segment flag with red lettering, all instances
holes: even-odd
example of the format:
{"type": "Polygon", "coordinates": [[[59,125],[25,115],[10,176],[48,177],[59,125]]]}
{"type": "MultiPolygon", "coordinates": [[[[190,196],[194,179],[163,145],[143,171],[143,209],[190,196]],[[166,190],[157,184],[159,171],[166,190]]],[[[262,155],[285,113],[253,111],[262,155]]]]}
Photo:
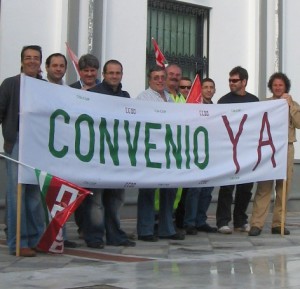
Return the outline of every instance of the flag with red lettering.
{"type": "Polygon", "coordinates": [[[197,74],[194,80],[191,88],[187,97],[186,103],[202,103],[202,97],[201,92],[202,90],[201,83],[200,79],[199,74],[197,74]]]}
{"type": "Polygon", "coordinates": [[[40,240],[38,246],[39,249],[45,252],[58,253],[63,253],[64,248],[63,243],[62,228],[72,214],[88,194],[91,194],[91,192],[65,180],[59,178],[51,175],[46,172],[35,169],[35,171],[40,188],[46,217],[47,228],[40,240]]]}
{"type": "Polygon", "coordinates": [[[156,59],[156,64],[161,67],[165,68],[168,64],[168,63],[165,57],[159,48],[159,47],[155,39],[152,36],[152,41],[154,48],[155,55],[156,59]]]}
{"type": "Polygon", "coordinates": [[[76,72],[78,77],[79,77],[79,70],[78,61],[79,61],[77,56],[71,49],[67,42],[64,44],[66,44],[67,52],[71,60],[76,72]]]}

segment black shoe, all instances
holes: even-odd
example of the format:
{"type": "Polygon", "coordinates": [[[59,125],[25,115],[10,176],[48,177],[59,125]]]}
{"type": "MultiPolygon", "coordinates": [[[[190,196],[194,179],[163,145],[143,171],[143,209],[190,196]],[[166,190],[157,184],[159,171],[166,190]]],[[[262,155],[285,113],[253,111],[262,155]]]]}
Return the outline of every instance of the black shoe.
{"type": "Polygon", "coordinates": [[[198,231],[197,231],[196,227],[185,227],[185,231],[187,235],[197,235],[198,231]]]}
{"type": "Polygon", "coordinates": [[[175,212],[175,223],[177,228],[182,229],[184,228],[184,211],[180,210],[182,209],[177,208],[175,212]]]}
{"type": "Polygon", "coordinates": [[[260,235],[262,230],[259,228],[255,226],[253,226],[252,228],[251,226],[249,233],[248,231],[248,236],[256,236],[260,235]]]}
{"type": "Polygon", "coordinates": [[[82,229],[79,229],[78,227],[77,231],[79,240],[80,239],[84,239],[84,235],[82,229]]]}
{"type": "Polygon", "coordinates": [[[179,240],[183,240],[185,239],[185,235],[180,233],[175,233],[174,235],[166,236],[161,236],[160,238],[164,239],[179,240]]]}
{"type": "Polygon", "coordinates": [[[126,241],[122,241],[122,242],[117,244],[107,243],[105,244],[112,246],[118,246],[131,247],[135,247],[136,245],[136,243],[132,241],[128,240],[124,240],[126,241]]]}
{"type": "MultiPolygon", "coordinates": [[[[277,227],[273,227],[271,230],[272,234],[281,234],[281,227],[279,226],[277,227]]],[[[290,231],[288,229],[284,228],[284,235],[290,235],[290,231]]]]}
{"type": "Polygon", "coordinates": [[[97,249],[102,249],[104,248],[104,244],[100,242],[90,242],[92,243],[87,243],[87,247],[97,249]]]}
{"type": "Polygon", "coordinates": [[[80,245],[75,242],[67,240],[64,240],[64,247],[69,248],[75,248],[80,247],[78,246],[80,245]]]}
{"type": "Polygon", "coordinates": [[[214,227],[209,226],[211,225],[205,224],[196,228],[198,229],[197,230],[201,232],[212,233],[217,233],[217,229],[218,228],[214,227]]]}
{"type": "Polygon", "coordinates": [[[5,236],[7,241],[8,231],[7,225],[3,230],[4,230],[5,236]]]}
{"type": "Polygon", "coordinates": [[[158,237],[154,235],[148,235],[144,236],[138,236],[138,240],[149,242],[156,242],[158,241],[158,237]]]}
{"type": "Polygon", "coordinates": [[[136,235],[133,233],[128,233],[126,234],[128,239],[133,241],[137,239],[136,235]]]}
{"type": "Polygon", "coordinates": [[[135,247],[136,245],[136,243],[132,241],[128,240],[126,240],[122,242],[118,245],[120,246],[131,247],[135,247]]]}

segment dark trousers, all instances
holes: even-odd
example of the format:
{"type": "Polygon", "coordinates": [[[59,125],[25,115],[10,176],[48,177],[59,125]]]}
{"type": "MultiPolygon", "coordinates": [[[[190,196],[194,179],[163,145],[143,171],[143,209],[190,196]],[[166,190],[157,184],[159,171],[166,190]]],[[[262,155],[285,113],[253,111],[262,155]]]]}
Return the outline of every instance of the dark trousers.
{"type": "Polygon", "coordinates": [[[182,191],[181,197],[177,207],[175,211],[175,219],[176,227],[179,228],[183,228],[184,226],[185,207],[185,202],[186,196],[188,189],[189,188],[183,188],[182,191]]]}
{"type": "Polygon", "coordinates": [[[236,188],[235,196],[233,218],[233,224],[235,228],[239,228],[248,223],[248,217],[246,213],[252,195],[251,191],[253,187],[253,183],[245,183],[247,184],[242,184],[226,186],[221,186],[219,191],[217,207],[216,215],[217,225],[218,229],[223,226],[227,226],[231,219],[231,207],[233,200],[233,192],[236,188]]]}

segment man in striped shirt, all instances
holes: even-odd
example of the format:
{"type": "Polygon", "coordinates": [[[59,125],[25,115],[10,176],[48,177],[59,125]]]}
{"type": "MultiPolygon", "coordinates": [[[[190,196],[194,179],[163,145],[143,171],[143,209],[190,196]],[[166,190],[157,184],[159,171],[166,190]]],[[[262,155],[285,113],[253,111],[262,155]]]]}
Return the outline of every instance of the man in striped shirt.
{"type": "MultiPolygon", "coordinates": [[[[143,241],[154,242],[158,241],[158,238],[178,240],[183,240],[185,236],[176,232],[173,221],[173,206],[177,189],[160,189],[160,199],[159,214],[158,216],[159,220],[157,236],[154,232],[155,218],[155,210],[154,206],[155,194],[155,188],[151,188],[149,189],[140,189],[138,197],[138,206],[137,227],[138,239],[143,241]]],[[[162,102],[174,102],[169,93],[165,90],[166,84],[166,73],[164,69],[158,66],[149,70],[148,76],[149,88],[137,96],[138,100],[162,102]]]]}

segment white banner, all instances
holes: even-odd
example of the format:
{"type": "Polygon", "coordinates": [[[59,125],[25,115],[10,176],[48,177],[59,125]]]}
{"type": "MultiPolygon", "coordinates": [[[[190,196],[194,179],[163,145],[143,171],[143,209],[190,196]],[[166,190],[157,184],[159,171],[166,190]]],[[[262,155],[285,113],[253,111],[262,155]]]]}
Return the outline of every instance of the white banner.
{"type": "MultiPolygon", "coordinates": [[[[20,140],[20,161],[24,163],[84,187],[122,188],[131,187],[171,187],[216,186],[251,182],[269,179],[286,179],[286,173],[288,118],[288,106],[285,100],[265,101],[255,103],[203,105],[150,102],[98,94],[70,88],[65,86],[55,85],[28,77],[23,77],[21,87],[20,140]]],[[[33,170],[20,166],[19,181],[23,183],[36,183],[36,178],[33,170]]]]}

